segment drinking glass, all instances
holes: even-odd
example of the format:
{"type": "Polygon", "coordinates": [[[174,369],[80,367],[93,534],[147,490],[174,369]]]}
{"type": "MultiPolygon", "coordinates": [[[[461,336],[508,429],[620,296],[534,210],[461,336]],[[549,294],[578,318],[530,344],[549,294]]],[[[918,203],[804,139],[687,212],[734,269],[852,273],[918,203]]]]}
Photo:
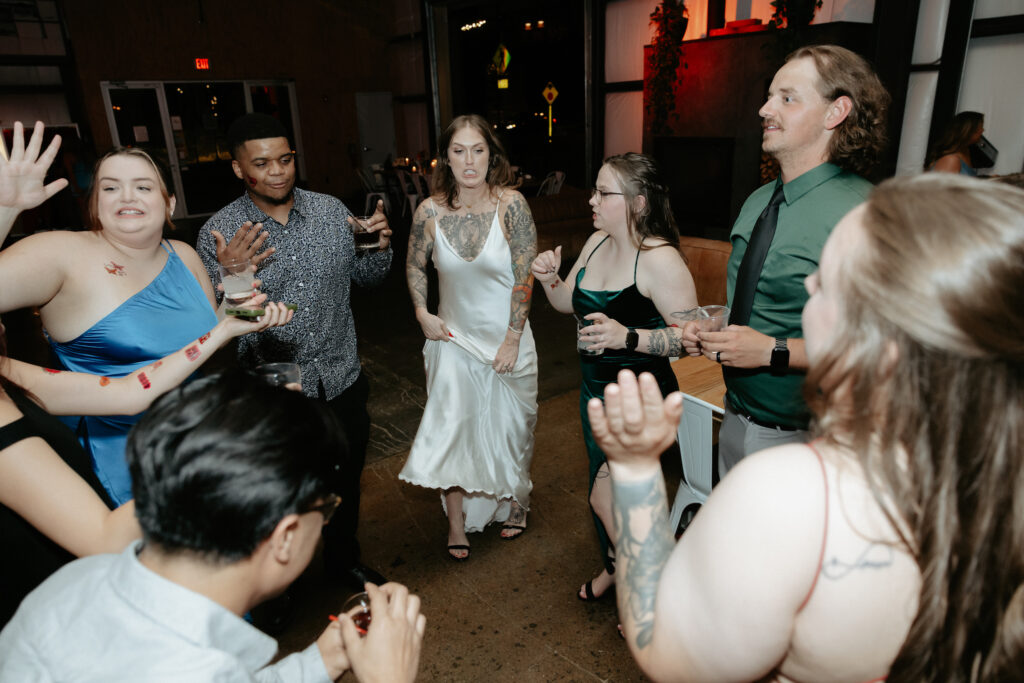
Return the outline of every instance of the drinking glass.
{"type": "Polygon", "coordinates": [[[727,326],[730,313],[730,308],[726,306],[716,305],[703,306],[699,309],[698,326],[703,331],[710,332],[714,332],[722,330],[727,326]]]}
{"type": "Polygon", "coordinates": [[[592,342],[585,341],[581,336],[581,332],[587,327],[593,324],[593,321],[576,316],[577,340],[577,350],[581,355],[590,356],[595,356],[603,354],[604,348],[595,349],[591,349],[592,342]]]}
{"type": "Polygon", "coordinates": [[[365,250],[378,249],[380,245],[380,236],[379,231],[370,230],[368,226],[372,216],[354,216],[351,224],[356,250],[365,250]]]}
{"type": "Polygon", "coordinates": [[[286,362],[277,362],[275,363],[268,363],[257,366],[256,373],[267,382],[273,386],[283,386],[290,389],[301,390],[301,372],[299,367],[296,363],[286,362]]]}
{"type": "Polygon", "coordinates": [[[365,636],[372,620],[369,595],[365,592],[360,592],[349,598],[344,604],[342,609],[342,613],[349,615],[355,625],[357,630],[361,636],[365,636]]]}
{"type": "Polygon", "coordinates": [[[230,260],[219,264],[219,269],[224,296],[230,306],[235,307],[243,305],[257,293],[253,286],[254,272],[251,262],[248,258],[230,260]]]}

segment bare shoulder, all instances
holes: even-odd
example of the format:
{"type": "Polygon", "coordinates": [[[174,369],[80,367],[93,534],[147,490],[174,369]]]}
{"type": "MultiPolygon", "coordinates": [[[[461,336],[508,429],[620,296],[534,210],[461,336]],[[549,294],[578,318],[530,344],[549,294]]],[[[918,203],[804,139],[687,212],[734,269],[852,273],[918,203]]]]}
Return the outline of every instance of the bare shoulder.
{"type": "Polygon", "coordinates": [[[0,390],[0,427],[5,426],[21,418],[22,414],[13,401],[6,393],[0,390]]]}
{"type": "Polygon", "coordinates": [[[181,259],[187,263],[198,263],[201,267],[201,261],[198,254],[192,246],[182,241],[178,240],[168,239],[167,242],[172,248],[174,252],[178,254],[181,259]]]}

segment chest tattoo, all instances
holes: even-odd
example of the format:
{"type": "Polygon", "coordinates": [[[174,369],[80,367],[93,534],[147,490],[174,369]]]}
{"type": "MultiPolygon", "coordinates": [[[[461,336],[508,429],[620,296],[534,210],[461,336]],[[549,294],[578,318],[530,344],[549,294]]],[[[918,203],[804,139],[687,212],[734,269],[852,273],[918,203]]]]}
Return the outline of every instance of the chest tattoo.
{"type": "Polygon", "coordinates": [[[114,262],[111,261],[103,265],[108,274],[122,277],[126,276],[125,267],[114,262]]]}
{"type": "Polygon", "coordinates": [[[472,261],[479,256],[487,239],[494,216],[493,212],[488,214],[458,215],[448,215],[440,218],[440,227],[446,239],[458,255],[466,261],[472,261]]]}

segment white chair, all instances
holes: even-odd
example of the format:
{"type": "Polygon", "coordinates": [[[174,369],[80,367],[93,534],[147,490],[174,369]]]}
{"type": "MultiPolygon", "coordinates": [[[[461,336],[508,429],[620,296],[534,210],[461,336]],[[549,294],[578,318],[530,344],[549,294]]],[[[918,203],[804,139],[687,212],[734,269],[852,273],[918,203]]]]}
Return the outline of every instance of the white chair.
{"type": "Polygon", "coordinates": [[[671,510],[671,529],[677,530],[683,515],[687,515],[687,525],[699,508],[706,500],[712,488],[713,457],[712,453],[713,439],[713,414],[723,414],[723,409],[688,394],[683,394],[683,412],[677,432],[682,464],[683,477],[678,488],[671,510]]]}

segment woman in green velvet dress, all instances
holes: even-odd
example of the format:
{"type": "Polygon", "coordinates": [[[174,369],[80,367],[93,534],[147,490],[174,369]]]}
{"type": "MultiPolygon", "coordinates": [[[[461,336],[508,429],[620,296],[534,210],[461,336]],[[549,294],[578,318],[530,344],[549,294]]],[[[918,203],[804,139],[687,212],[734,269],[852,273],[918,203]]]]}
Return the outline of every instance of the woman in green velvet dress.
{"type": "Polygon", "coordinates": [[[600,599],[614,584],[614,550],[610,545],[606,530],[611,524],[611,495],[606,458],[593,439],[585,406],[591,397],[603,397],[604,386],[615,381],[619,369],[653,373],[665,396],[678,388],[668,357],[682,355],[680,329],[675,326],[683,321],[685,312],[698,306],[694,282],[678,249],[678,230],[670,208],[667,188],[660,182],[655,161],[646,155],[630,153],[609,157],[600,170],[590,202],[594,212],[594,231],[565,280],[560,279],[561,247],[539,254],[531,269],[556,311],[574,314],[587,325],[580,334],[580,346],[586,345],[591,355],[581,355],[582,384],[580,410],[590,467],[590,501],[600,542],[604,568],[600,575],[580,587],[578,597],[583,600],[600,599]]]}

